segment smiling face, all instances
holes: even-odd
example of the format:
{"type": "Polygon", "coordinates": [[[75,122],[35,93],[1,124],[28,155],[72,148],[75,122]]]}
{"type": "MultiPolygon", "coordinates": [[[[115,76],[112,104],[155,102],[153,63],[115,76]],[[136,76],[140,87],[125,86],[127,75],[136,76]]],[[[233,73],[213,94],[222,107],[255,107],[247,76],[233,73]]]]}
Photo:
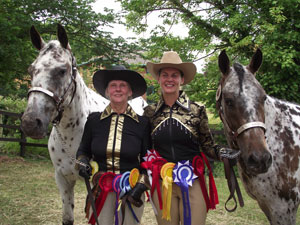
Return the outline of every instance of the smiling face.
{"type": "Polygon", "coordinates": [[[132,91],[129,84],[125,81],[121,80],[113,80],[109,82],[106,91],[106,96],[110,99],[111,103],[116,104],[126,104],[130,96],[132,96],[132,91]]]}
{"type": "Polygon", "coordinates": [[[184,83],[184,78],[181,74],[180,70],[173,68],[163,68],[160,72],[158,79],[158,84],[159,82],[163,94],[168,94],[166,95],[174,94],[178,95],[179,94],[180,86],[181,85],[184,83]]]}

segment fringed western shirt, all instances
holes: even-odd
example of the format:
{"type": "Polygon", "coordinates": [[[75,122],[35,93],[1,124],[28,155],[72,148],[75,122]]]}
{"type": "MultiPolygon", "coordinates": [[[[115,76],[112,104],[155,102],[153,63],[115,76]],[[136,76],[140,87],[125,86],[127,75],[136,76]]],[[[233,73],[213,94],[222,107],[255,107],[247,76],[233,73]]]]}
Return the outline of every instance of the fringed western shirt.
{"type": "Polygon", "coordinates": [[[199,155],[201,150],[208,156],[211,158],[217,159],[216,151],[221,147],[214,143],[208,124],[208,119],[205,107],[189,100],[189,99],[184,92],[180,92],[180,96],[172,107],[165,104],[162,98],[158,103],[147,106],[144,113],[145,116],[149,117],[151,125],[151,134],[153,147],[162,157],[171,162],[177,162],[183,160],[192,160],[194,156],[199,155]]]}

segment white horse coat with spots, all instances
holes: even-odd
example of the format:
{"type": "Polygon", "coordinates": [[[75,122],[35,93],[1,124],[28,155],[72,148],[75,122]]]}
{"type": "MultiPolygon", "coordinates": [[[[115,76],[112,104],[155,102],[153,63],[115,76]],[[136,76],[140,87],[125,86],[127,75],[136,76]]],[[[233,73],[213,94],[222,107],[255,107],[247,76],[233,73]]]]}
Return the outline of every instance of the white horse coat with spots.
{"type": "MultiPolygon", "coordinates": [[[[57,126],[52,129],[48,142],[48,146],[51,159],[55,168],[55,177],[61,196],[63,204],[63,209],[62,216],[63,224],[73,224],[74,220],[73,212],[74,204],[74,186],[76,181],[79,177],[75,167],[74,159],[80,143],[85,123],[88,115],[94,111],[103,111],[108,103],[108,101],[87,87],[75,67],[75,60],[71,52],[66,33],[63,27],[58,25],[58,37],[59,41],[53,40],[48,43],[44,42],[33,26],[31,30],[31,38],[34,45],[40,51],[39,55],[29,68],[29,72],[32,78],[32,88],[29,92],[27,108],[22,118],[22,128],[27,136],[34,138],[42,138],[46,136],[49,124],[57,117],[59,111],[63,110],[61,119],[57,126]],[[60,98],[64,100],[58,104],[60,98]]],[[[140,114],[143,113],[143,108],[145,101],[140,97],[129,102],[135,111],[140,114]]]]}
{"type": "Polygon", "coordinates": [[[217,104],[219,104],[219,111],[223,122],[228,143],[233,148],[240,148],[241,154],[238,165],[240,175],[247,193],[256,200],[272,225],[295,225],[297,211],[300,201],[300,106],[268,96],[255,78],[254,74],[260,66],[262,61],[262,54],[260,50],[257,50],[249,65],[245,66],[235,63],[233,67],[229,67],[229,60],[225,52],[222,52],[219,57],[219,66],[223,75],[220,84],[219,99],[217,96],[217,104]],[[247,123],[246,129],[239,133],[237,131],[247,123]],[[265,129],[261,126],[265,123],[265,129]]]}

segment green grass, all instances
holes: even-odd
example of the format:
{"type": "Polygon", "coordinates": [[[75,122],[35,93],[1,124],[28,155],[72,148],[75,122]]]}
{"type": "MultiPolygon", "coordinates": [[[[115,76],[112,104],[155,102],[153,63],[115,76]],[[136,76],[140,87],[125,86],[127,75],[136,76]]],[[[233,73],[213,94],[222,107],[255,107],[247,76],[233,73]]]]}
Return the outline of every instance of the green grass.
{"type": "MultiPolygon", "coordinates": [[[[54,169],[50,160],[25,159],[18,157],[12,157],[1,155],[0,160],[0,225],[32,225],[39,224],[48,225],[61,224],[61,201],[57,186],[56,187],[54,176],[54,169]]],[[[236,211],[232,213],[228,213],[224,208],[224,204],[229,195],[226,181],[224,176],[219,176],[215,179],[217,186],[220,203],[215,210],[209,212],[207,218],[207,225],[268,225],[269,223],[255,201],[250,198],[245,192],[243,187],[241,186],[242,193],[244,198],[245,204],[244,208],[238,207],[236,211]]],[[[85,186],[83,181],[78,181],[75,190],[75,224],[88,224],[84,217],[83,210],[85,202],[86,192],[85,186]]],[[[156,224],[155,218],[149,203],[146,203],[145,211],[143,216],[142,225],[152,225],[156,224]]],[[[300,222],[300,215],[297,220],[300,222]]]]}

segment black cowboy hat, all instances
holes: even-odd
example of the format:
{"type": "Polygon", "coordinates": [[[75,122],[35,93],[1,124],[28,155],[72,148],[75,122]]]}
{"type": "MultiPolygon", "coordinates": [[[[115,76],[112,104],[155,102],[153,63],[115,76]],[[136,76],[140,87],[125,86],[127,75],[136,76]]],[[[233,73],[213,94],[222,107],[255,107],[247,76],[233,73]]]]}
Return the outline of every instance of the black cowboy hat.
{"type": "Polygon", "coordinates": [[[132,92],[132,98],[134,98],[143,95],[146,91],[147,87],[146,82],[142,76],[138,73],[134,71],[130,70],[128,70],[122,65],[116,65],[118,66],[113,66],[111,69],[99,70],[94,74],[93,79],[93,83],[94,87],[100,94],[106,98],[105,93],[105,91],[109,82],[113,80],[122,80],[128,82],[131,88],[132,92]]]}

